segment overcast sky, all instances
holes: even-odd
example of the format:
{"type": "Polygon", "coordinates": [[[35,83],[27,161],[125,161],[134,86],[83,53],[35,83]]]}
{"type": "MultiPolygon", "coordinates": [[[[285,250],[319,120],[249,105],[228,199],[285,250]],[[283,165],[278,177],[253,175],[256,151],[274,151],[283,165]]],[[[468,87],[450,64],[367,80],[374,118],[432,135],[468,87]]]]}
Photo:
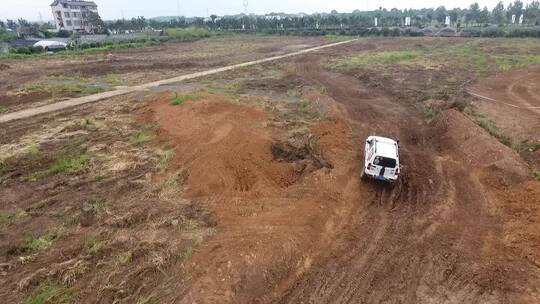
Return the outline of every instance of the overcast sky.
{"type": "MultiPolygon", "coordinates": [[[[292,13],[303,12],[307,13],[320,12],[328,12],[334,9],[340,12],[350,12],[356,9],[363,10],[372,10],[381,6],[388,9],[396,7],[400,9],[409,8],[436,7],[443,5],[447,8],[467,7],[475,0],[378,0],[364,0],[358,1],[350,0],[249,0],[248,12],[260,14],[272,12],[281,12],[292,13]]],[[[159,16],[174,16],[178,14],[177,0],[94,0],[98,5],[99,14],[106,20],[121,18],[123,13],[126,18],[138,16],[152,17],[159,16]]],[[[21,17],[33,21],[39,21],[41,16],[42,20],[52,20],[50,5],[53,0],[0,0],[0,19],[16,19],[21,17]]],[[[205,16],[209,13],[218,15],[243,13],[243,0],[180,0],[180,14],[187,16],[205,16]]],[[[500,0],[477,0],[481,7],[488,6],[491,10],[500,0]]],[[[506,5],[510,1],[504,1],[506,5]]]]}

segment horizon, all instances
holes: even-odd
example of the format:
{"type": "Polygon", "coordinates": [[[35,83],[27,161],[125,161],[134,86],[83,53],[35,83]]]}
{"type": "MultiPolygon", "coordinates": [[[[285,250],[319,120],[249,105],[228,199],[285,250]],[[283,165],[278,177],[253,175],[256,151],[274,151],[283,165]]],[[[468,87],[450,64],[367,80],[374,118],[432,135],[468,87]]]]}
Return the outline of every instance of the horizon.
{"type": "MultiPolygon", "coordinates": [[[[464,9],[477,2],[481,9],[486,5],[490,11],[498,4],[499,0],[469,1],[452,0],[448,1],[436,1],[432,0],[410,1],[414,5],[408,5],[402,1],[391,0],[373,1],[368,0],[360,4],[356,1],[340,1],[336,3],[329,3],[318,0],[312,1],[303,0],[292,3],[282,0],[269,2],[269,1],[250,2],[248,8],[248,14],[262,15],[272,13],[300,14],[329,13],[334,9],[339,13],[351,13],[356,10],[364,11],[373,11],[381,8],[389,10],[396,8],[401,10],[408,9],[436,8],[442,6],[450,10],[456,8],[464,9]],[[310,4],[308,8],[304,5],[307,1],[310,4]]],[[[148,19],[162,17],[182,16],[187,18],[198,17],[207,17],[213,14],[220,16],[241,14],[245,11],[241,0],[235,2],[218,0],[202,0],[197,3],[185,3],[180,2],[180,10],[177,6],[178,2],[174,0],[156,0],[152,8],[146,7],[145,3],[134,3],[134,1],[122,0],[113,3],[103,0],[93,0],[98,6],[98,11],[103,20],[130,19],[134,17],[142,16],[148,19]]],[[[15,19],[23,18],[31,22],[48,22],[53,20],[50,8],[51,0],[23,0],[17,5],[9,6],[8,11],[0,11],[0,20],[15,19]],[[37,7],[33,14],[28,11],[27,7],[37,7]]],[[[515,1],[502,1],[506,7],[515,1]]],[[[524,6],[533,1],[523,1],[524,6]]]]}

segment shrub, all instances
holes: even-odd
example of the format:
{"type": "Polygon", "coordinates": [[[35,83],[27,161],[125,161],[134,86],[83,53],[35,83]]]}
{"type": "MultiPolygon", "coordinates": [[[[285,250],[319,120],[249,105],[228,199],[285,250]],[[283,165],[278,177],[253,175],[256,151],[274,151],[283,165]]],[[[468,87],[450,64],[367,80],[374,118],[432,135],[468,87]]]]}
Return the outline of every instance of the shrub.
{"type": "Polygon", "coordinates": [[[196,92],[191,92],[193,93],[188,93],[182,94],[176,93],[171,102],[171,104],[177,106],[177,105],[181,105],[188,101],[194,101],[203,99],[205,97],[203,94],[196,92]]]}
{"type": "Polygon", "coordinates": [[[194,40],[211,37],[212,33],[206,29],[194,27],[190,27],[192,28],[183,29],[179,28],[169,28],[165,30],[166,35],[176,40],[182,40],[180,41],[189,40],[194,40]]]}

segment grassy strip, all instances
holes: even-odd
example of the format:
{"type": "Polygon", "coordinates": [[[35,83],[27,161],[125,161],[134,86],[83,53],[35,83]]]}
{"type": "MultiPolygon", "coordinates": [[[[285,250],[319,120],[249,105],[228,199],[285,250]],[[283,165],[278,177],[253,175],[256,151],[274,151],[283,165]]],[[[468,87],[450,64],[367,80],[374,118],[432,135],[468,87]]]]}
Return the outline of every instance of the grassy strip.
{"type": "Polygon", "coordinates": [[[30,85],[25,88],[25,91],[32,92],[48,92],[53,94],[72,93],[79,94],[84,96],[99,93],[105,91],[104,87],[97,86],[90,83],[64,83],[60,82],[56,83],[50,82],[40,82],[35,84],[30,85]]]}
{"type": "Polygon", "coordinates": [[[34,181],[62,173],[75,173],[83,171],[86,167],[87,164],[90,159],[90,156],[83,154],[78,154],[76,153],[65,156],[53,163],[53,165],[47,169],[33,173],[29,178],[30,181],[34,181]]]}
{"type": "Polygon", "coordinates": [[[5,174],[8,170],[8,166],[5,160],[1,159],[0,160],[0,177],[5,174]]]}
{"type": "Polygon", "coordinates": [[[174,97],[173,97],[170,104],[176,106],[181,105],[188,101],[195,101],[203,99],[207,96],[206,95],[202,93],[198,92],[184,93],[180,93],[176,92],[174,97]]]}
{"type": "Polygon", "coordinates": [[[512,142],[511,137],[501,131],[496,124],[496,123],[488,118],[483,114],[478,112],[473,106],[469,104],[463,108],[463,112],[474,119],[478,125],[488,132],[491,136],[495,137],[498,141],[507,146],[513,149],[516,149],[512,142]]]}
{"type": "Polygon", "coordinates": [[[146,124],[141,127],[140,130],[136,131],[130,135],[129,140],[130,143],[134,145],[141,145],[153,139],[155,131],[158,129],[158,125],[155,123],[149,123],[151,124],[146,124]]]}
{"type": "Polygon", "coordinates": [[[374,65],[379,65],[394,64],[409,61],[416,59],[420,56],[420,53],[415,51],[389,51],[391,52],[370,53],[353,56],[344,58],[329,66],[345,70],[364,67],[374,65]]]}
{"type": "Polygon", "coordinates": [[[51,246],[54,239],[55,239],[56,235],[52,234],[42,235],[44,236],[35,237],[31,237],[27,238],[26,243],[24,247],[27,251],[34,253],[38,252],[43,249],[47,248],[51,246]]]}
{"type": "Polygon", "coordinates": [[[173,39],[182,41],[187,40],[199,39],[212,37],[215,34],[203,28],[192,27],[184,29],[180,28],[169,28],[165,29],[166,36],[173,38],[173,39]]]}
{"type": "Polygon", "coordinates": [[[21,59],[51,56],[67,56],[89,54],[111,51],[117,49],[138,48],[161,44],[169,41],[174,42],[194,41],[219,35],[202,28],[193,28],[184,29],[178,28],[170,28],[165,30],[166,36],[142,38],[128,41],[105,41],[100,43],[96,42],[84,42],[77,48],[67,50],[54,53],[49,53],[45,52],[39,53],[0,53],[0,60],[9,59],[21,59]]]}
{"type": "Polygon", "coordinates": [[[52,303],[57,304],[63,304],[70,303],[75,299],[75,294],[65,288],[50,284],[46,284],[34,290],[30,296],[23,304],[48,304],[52,303]]]}

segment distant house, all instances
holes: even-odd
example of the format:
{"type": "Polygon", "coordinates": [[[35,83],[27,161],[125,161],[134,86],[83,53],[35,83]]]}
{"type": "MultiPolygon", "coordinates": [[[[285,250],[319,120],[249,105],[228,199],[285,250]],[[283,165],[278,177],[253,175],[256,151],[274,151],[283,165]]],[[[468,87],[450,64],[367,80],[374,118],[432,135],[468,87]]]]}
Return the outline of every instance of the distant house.
{"type": "Polygon", "coordinates": [[[91,12],[98,13],[96,3],[92,1],[59,0],[55,0],[51,5],[53,17],[54,18],[57,30],[62,30],[82,32],[89,32],[92,30],[87,21],[88,14],[91,12]]]}

